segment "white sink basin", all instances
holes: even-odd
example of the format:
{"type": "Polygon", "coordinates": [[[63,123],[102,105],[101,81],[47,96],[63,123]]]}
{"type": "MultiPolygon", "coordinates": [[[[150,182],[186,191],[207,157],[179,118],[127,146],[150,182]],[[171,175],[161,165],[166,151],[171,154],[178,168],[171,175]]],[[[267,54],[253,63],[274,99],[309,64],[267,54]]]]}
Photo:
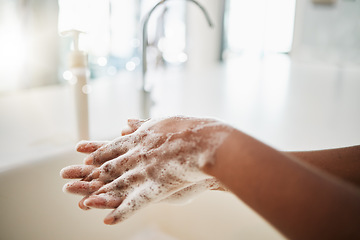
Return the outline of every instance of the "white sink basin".
{"type": "Polygon", "coordinates": [[[156,204],[142,210],[125,222],[112,226],[107,226],[102,222],[108,210],[96,210],[84,211],[78,208],[77,203],[82,197],[63,193],[62,186],[67,181],[60,178],[59,173],[61,168],[68,165],[81,163],[84,156],[74,152],[67,152],[53,157],[18,166],[0,173],[0,196],[1,206],[0,239],[15,240],[32,239],[36,240],[91,239],[126,239],[130,240],[137,239],[182,239],[186,240],[197,239],[283,239],[279,234],[235,197],[229,193],[209,192],[201,195],[191,203],[183,206],[178,206],[163,204],[156,204]]]}

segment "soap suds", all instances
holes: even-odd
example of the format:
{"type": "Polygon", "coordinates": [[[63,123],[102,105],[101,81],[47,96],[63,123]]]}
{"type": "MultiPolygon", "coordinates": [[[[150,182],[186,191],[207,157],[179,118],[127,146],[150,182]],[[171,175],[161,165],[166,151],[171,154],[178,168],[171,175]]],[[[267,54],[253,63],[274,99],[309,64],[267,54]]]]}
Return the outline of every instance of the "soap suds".
{"type": "Polygon", "coordinates": [[[176,192],[171,194],[167,197],[161,200],[160,202],[164,202],[177,205],[181,204],[185,204],[193,200],[195,198],[194,197],[207,190],[221,190],[225,191],[226,190],[219,181],[214,178],[208,178],[203,180],[187,186],[182,189],[181,189],[176,192]]]}
{"type": "Polygon", "coordinates": [[[85,201],[85,205],[102,208],[116,208],[105,221],[112,224],[125,219],[130,216],[137,210],[151,203],[163,201],[178,202],[182,199],[187,199],[207,189],[220,188],[219,183],[213,178],[201,171],[204,166],[215,163],[215,152],[224,141],[232,130],[232,128],[215,120],[178,117],[154,119],[147,120],[134,132],[116,139],[90,155],[88,161],[96,165],[102,165],[97,169],[98,174],[94,174],[86,180],[97,180],[106,183],[100,189],[92,193],[92,197],[85,201]],[[94,203],[97,195],[99,196],[98,202],[104,200],[102,205],[96,206],[90,204],[92,198],[94,203]],[[113,206],[117,202],[120,206],[113,206]]]}

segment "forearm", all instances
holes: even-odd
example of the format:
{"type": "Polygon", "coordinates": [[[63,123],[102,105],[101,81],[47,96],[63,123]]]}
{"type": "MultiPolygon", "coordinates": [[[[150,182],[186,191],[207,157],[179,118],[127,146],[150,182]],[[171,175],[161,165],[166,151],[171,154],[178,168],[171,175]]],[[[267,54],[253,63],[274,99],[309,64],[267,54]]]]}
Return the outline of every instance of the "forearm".
{"type": "Polygon", "coordinates": [[[325,239],[345,237],[349,239],[359,237],[358,225],[360,221],[360,194],[353,188],[336,181],[330,177],[311,168],[294,157],[277,151],[254,139],[236,130],[227,139],[217,151],[215,164],[205,166],[204,171],[217,178],[235,194],[247,204],[261,215],[288,237],[292,239],[325,239]]]}
{"type": "Polygon", "coordinates": [[[314,151],[292,152],[286,153],[298,158],[299,159],[320,169],[338,177],[355,185],[360,187],[360,146],[354,146],[350,147],[331,149],[314,151]]]}

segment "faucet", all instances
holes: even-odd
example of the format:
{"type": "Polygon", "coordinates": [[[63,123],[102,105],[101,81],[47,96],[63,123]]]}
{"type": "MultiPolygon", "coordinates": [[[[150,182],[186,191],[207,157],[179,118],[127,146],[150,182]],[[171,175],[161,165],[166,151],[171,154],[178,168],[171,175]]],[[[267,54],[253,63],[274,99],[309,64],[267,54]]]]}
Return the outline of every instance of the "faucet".
{"type": "MultiPolygon", "coordinates": [[[[141,118],[145,119],[150,117],[150,109],[152,105],[151,94],[151,89],[147,89],[146,84],[147,62],[147,39],[148,41],[147,30],[148,22],[151,16],[155,9],[161,5],[162,5],[169,1],[170,0],[162,0],[156,4],[147,14],[144,18],[142,26],[142,80],[141,85],[142,83],[140,98],[141,109],[140,116],[141,118]]],[[[213,24],[210,18],[208,13],[204,7],[201,4],[194,0],[186,0],[186,1],[194,3],[203,13],[209,25],[209,27],[213,27],[213,24]]]]}

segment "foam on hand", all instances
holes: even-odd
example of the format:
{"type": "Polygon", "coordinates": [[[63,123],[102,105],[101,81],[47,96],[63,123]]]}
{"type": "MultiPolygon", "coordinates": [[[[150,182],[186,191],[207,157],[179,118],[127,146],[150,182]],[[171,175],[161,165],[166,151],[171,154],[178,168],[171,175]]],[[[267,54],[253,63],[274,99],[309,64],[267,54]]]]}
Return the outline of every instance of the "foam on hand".
{"type": "Polygon", "coordinates": [[[92,193],[90,198],[83,203],[89,207],[108,208],[116,208],[104,221],[109,224],[113,224],[129,217],[137,210],[146,206],[151,203],[166,201],[171,202],[178,202],[189,199],[207,189],[215,189],[220,188],[220,182],[200,170],[208,164],[214,164],[216,151],[231,132],[232,128],[215,120],[175,117],[162,119],[152,119],[145,122],[133,133],[116,139],[92,154],[91,158],[94,164],[101,164],[95,180],[105,183],[100,189],[92,193]],[[104,204],[94,205],[95,200],[104,204]],[[114,207],[113,203],[120,204],[114,207]]]}

